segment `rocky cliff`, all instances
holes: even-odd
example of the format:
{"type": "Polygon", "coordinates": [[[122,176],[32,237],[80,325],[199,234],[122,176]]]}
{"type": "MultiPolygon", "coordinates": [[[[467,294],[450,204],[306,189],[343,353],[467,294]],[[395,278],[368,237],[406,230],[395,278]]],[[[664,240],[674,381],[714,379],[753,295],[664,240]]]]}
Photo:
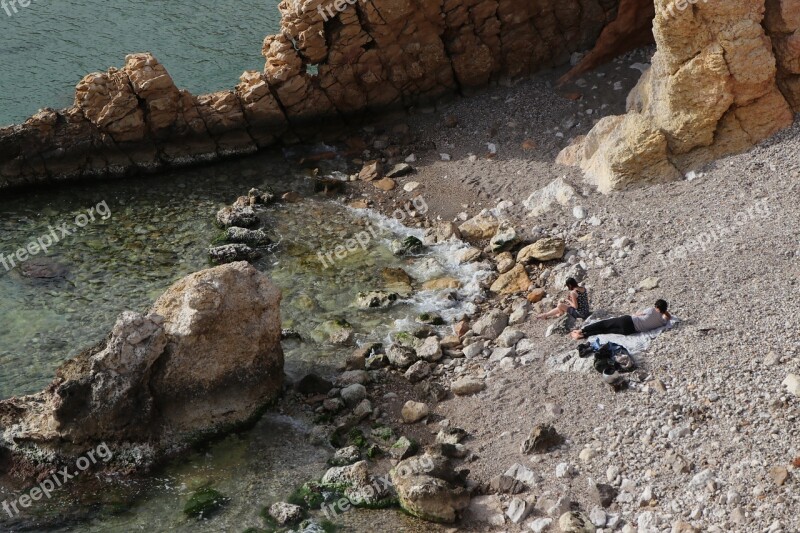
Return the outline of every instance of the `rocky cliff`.
{"type": "Polygon", "coordinates": [[[295,139],[311,126],[331,121],[344,122],[386,108],[412,106],[508,77],[519,76],[567,61],[573,52],[590,48],[605,25],[616,17],[617,0],[445,0],[436,3],[422,0],[378,0],[329,3],[319,0],[285,0],[278,6],[282,13],[281,33],[266,38],[262,50],[267,62],[263,72],[246,71],[234,89],[196,97],[177,88],[162,64],[149,54],[129,55],[123,68],[88,75],[77,85],[74,105],[64,110],[43,109],[23,124],[0,129],[0,188],[64,179],[108,177],[147,172],[251,152],[285,139],[295,139]]]}
{"type": "Polygon", "coordinates": [[[91,446],[104,442],[115,454],[117,470],[145,468],[166,455],[177,451],[196,440],[247,422],[282,392],[283,362],[279,309],[281,294],[268,278],[243,261],[195,273],[178,282],[160,297],[147,316],[127,311],[120,316],[106,342],[63,364],[52,384],[39,394],[0,401],[0,472],[26,478],[62,463],[68,463],[91,446]]]}
{"type": "Polygon", "coordinates": [[[724,155],[742,151],[793,123],[794,112],[800,111],[800,0],[706,0],[695,3],[656,0],[654,31],[658,48],[652,63],[628,98],[626,115],[603,118],[586,137],[578,139],[559,156],[561,163],[580,166],[601,191],[607,192],[635,182],[656,182],[680,178],[686,172],[724,155]]]}

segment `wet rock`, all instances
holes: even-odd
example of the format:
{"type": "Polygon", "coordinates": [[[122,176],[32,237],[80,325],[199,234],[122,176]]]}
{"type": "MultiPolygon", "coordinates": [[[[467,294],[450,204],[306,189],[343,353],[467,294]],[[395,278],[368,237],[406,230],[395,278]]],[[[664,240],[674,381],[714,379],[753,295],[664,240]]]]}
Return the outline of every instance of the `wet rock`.
{"type": "Polygon", "coordinates": [[[226,206],[217,212],[216,219],[218,224],[225,228],[231,227],[250,228],[258,224],[259,220],[252,207],[248,206],[242,207],[226,206]]]}
{"type": "Polygon", "coordinates": [[[406,459],[417,453],[418,447],[417,443],[403,436],[398,439],[389,449],[389,453],[394,459],[401,460],[406,459]]]}
{"type": "Polygon", "coordinates": [[[352,344],[354,333],[353,327],[346,321],[342,319],[335,319],[326,321],[316,327],[312,334],[312,336],[318,339],[322,342],[328,342],[335,345],[348,345],[352,344]]]}
{"type": "Polygon", "coordinates": [[[238,243],[256,247],[265,246],[271,243],[271,241],[267,234],[261,229],[252,230],[233,226],[226,229],[226,240],[231,243],[238,243]]]}
{"type": "Polygon", "coordinates": [[[426,313],[419,314],[417,318],[417,321],[424,324],[436,326],[440,326],[445,324],[445,322],[441,315],[434,313],[426,313]]]}
{"type": "Polygon", "coordinates": [[[226,245],[212,247],[208,249],[209,257],[211,262],[218,265],[231,263],[241,261],[252,261],[259,258],[262,255],[257,251],[244,244],[228,244],[226,245]]]}
{"type": "Polygon", "coordinates": [[[463,487],[454,485],[452,472],[444,471],[450,469],[449,464],[445,462],[440,466],[435,464],[431,469],[428,464],[443,458],[435,459],[426,455],[420,458],[414,457],[400,462],[390,473],[390,478],[397,492],[401,507],[410,514],[429,521],[445,523],[453,523],[458,517],[459,513],[468,507],[470,500],[469,495],[463,487]]]}
{"type": "Polygon", "coordinates": [[[269,515],[276,521],[279,526],[284,526],[298,522],[303,519],[304,511],[302,507],[284,502],[278,502],[270,506],[269,511],[269,515]]]}
{"type": "Polygon", "coordinates": [[[499,220],[493,215],[487,211],[485,211],[463,223],[459,228],[462,238],[471,242],[477,242],[488,239],[494,236],[500,225],[499,220]]]}
{"type": "Polygon", "coordinates": [[[543,238],[530,245],[527,246],[518,252],[517,261],[519,263],[525,264],[533,260],[544,262],[563,258],[566,250],[566,245],[563,239],[555,238],[543,238]]]}
{"type": "Polygon", "coordinates": [[[533,452],[540,453],[544,453],[553,448],[560,446],[564,441],[563,437],[551,426],[547,424],[540,424],[533,428],[533,429],[528,437],[523,443],[521,447],[521,452],[526,455],[533,452]]]}
{"type": "Polygon", "coordinates": [[[391,244],[392,253],[397,256],[404,256],[418,254],[422,253],[425,249],[424,244],[417,238],[413,236],[410,236],[403,239],[393,241],[391,244]]]}
{"type": "Polygon", "coordinates": [[[446,242],[455,239],[461,239],[461,234],[457,226],[453,222],[445,221],[440,221],[426,231],[424,235],[423,242],[427,245],[431,245],[446,242]]]}
{"type": "Polygon", "coordinates": [[[403,368],[407,368],[417,361],[418,357],[414,349],[409,347],[397,344],[393,344],[387,349],[386,356],[391,364],[396,367],[403,368]]]}
{"type": "Polygon", "coordinates": [[[402,408],[401,414],[403,421],[408,424],[412,424],[420,421],[429,415],[429,409],[427,405],[423,403],[411,401],[407,401],[402,408]]]}
{"type": "Polygon", "coordinates": [[[251,200],[251,204],[254,203],[267,205],[275,201],[276,199],[274,192],[270,191],[264,191],[256,188],[252,188],[248,193],[248,196],[251,200]]]}
{"type": "Polygon", "coordinates": [[[399,300],[399,295],[388,291],[376,290],[378,291],[362,292],[358,293],[355,304],[359,309],[374,309],[379,308],[381,309],[390,307],[399,300]]]}
{"type": "Polygon", "coordinates": [[[333,384],[329,380],[325,379],[314,373],[311,373],[306,375],[298,381],[295,387],[299,393],[305,395],[326,394],[333,388],[333,384]]]}
{"type": "Polygon", "coordinates": [[[189,499],[185,505],[183,511],[186,516],[199,519],[207,519],[216,513],[231,500],[212,488],[204,488],[194,493],[189,499]]]}
{"type": "Polygon", "coordinates": [[[40,280],[51,280],[66,279],[69,274],[68,268],[47,258],[33,258],[19,265],[19,270],[21,275],[26,278],[40,280]]]}
{"type": "Polygon", "coordinates": [[[422,290],[435,290],[458,289],[461,287],[461,283],[458,279],[451,277],[444,277],[436,279],[430,280],[422,284],[422,290]]]}
{"type": "Polygon", "coordinates": [[[400,268],[383,268],[381,271],[381,275],[386,283],[398,283],[411,284],[413,283],[413,279],[404,269],[400,268]]]}
{"type": "Polygon", "coordinates": [[[464,248],[456,252],[456,259],[459,264],[471,263],[479,260],[483,252],[478,248],[470,247],[468,248],[464,248]]]}

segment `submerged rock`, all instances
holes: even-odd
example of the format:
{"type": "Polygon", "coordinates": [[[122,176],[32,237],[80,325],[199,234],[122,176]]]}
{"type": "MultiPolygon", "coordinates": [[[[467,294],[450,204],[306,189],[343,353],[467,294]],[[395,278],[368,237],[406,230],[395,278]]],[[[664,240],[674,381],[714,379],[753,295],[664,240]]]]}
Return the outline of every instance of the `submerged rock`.
{"type": "Polygon", "coordinates": [[[264,274],[242,262],[197,272],[176,283],[159,298],[147,316],[126,311],[118,319],[107,341],[63,364],[52,384],[39,394],[0,401],[0,450],[6,458],[2,472],[28,476],[62,463],[69,464],[90,446],[106,442],[114,458],[105,468],[129,471],[146,468],[165,455],[179,451],[200,437],[222,432],[248,421],[281,393],[283,381],[283,358],[279,311],[281,293],[264,274]]]}
{"type": "Polygon", "coordinates": [[[399,300],[399,296],[396,292],[380,291],[361,292],[357,294],[356,302],[356,306],[362,309],[385,308],[389,307],[399,300]]]}
{"type": "Polygon", "coordinates": [[[244,244],[228,244],[209,248],[209,257],[212,263],[217,264],[225,264],[240,261],[250,261],[260,258],[260,253],[244,244]]]}
{"type": "Polygon", "coordinates": [[[249,228],[258,224],[258,218],[253,208],[249,206],[227,206],[218,211],[216,218],[218,224],[225,228],[236,226],[236,227],[249,228]]]}
{"type": "Polygon", "coordinates": [[[252,230],[235,226],[227,228],[226,233],[226,240],[231,243],[239,243],[254,246],[265,246],[271,243],[271,240],[265,232],[262,229],[252,230]]]}

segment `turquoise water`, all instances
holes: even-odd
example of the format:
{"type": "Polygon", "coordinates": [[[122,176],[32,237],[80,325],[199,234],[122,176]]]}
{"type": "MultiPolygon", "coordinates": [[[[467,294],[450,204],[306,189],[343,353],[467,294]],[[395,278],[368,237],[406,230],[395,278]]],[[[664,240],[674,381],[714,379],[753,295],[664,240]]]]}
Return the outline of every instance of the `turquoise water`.
{"type": "Polygon", "coordinates": [[[191,0],[33,0],[29,6],[10,16],[0,8],[0,125],[18,123],[44,107],[64,108],[72,103],[75,85],[85,74],[123,66],[125,54],[150,51],[167,67],[178,86],[196,94],[234,87],[243,70],[262,70],[264,61],[260,54],[263,38],[279,29],[280,14],[275,0],[240,0],[234,1],[191,0]]]}
{"type": "MultiPolygon", "coordinates": [[[[0,398],[38,391],[50,382],[60,362],[102,339],[125,308],[145,312],[159,294],[180,277],[208,266],[207,247],[220,234],[213,222],[216,211],[253,187],[298,191],[305,199],[297,204],[276,204],[259,213],[266,231],[274,243],[255,264],[283,290],[282,326],[296,330],[301,338],[284,341],[287,373],[295,380],[310,369],[328,376],[354,348],[335,346],[316,333],[323,322],[345,320],[352,325],[356,341],[384,341],[393,331],[410,329],[418,313],[435,311],[450,319],[464,312],[465,300],[453,301],[446,291],[421,291],[387,309],[359,309],[355,304],[359,291],[385,288],[382,268],[404,268],[419,284],[436,277],[455,276],[465,285],[461,297],[475,291],[478,267],[455,264],[455,244],[437,245],[422,256],[399,258],[390,253],[390,241],[423,231],[404,229],[395,221],[364,210],[354,210],[314,193],[314,183],[306,171],[293,167],[274,154],[261,154],[249,158],[170,173],[159,177],[88,183],[9,194],[0,198],[0,254],[5,258],[66,222],[72,234],[8,272],[0,266],[0,398]],[[317,254],[353,238],[369,224],[377,237],[326,269],[317,254]],[[95,217],[79,229],[74,224],[90,213],[95,217]]],[[[263,525],[259,514],[263,506],[286,497],[294,487],[323,473],[332,448],[311,436],[312,427],[289,412],[267,414],[253,429],[230,437],[175,462],[153,476],[140,479],[80,479],[15,522],[0,512],[0,532],[43,524],[60,526],[59,531],[114,532],[145,531],[238,531],[263,525]],[[210,485],[232,499],[228,508],[210,521],[187,520],[180,511],[191,492],[210,485]]],[[[393,510],[351,512],[336,520],[356,531],[433,531],[428,525],[393,510]]],[[[0,483],[0,501],[15,497],[0,483]]]]}

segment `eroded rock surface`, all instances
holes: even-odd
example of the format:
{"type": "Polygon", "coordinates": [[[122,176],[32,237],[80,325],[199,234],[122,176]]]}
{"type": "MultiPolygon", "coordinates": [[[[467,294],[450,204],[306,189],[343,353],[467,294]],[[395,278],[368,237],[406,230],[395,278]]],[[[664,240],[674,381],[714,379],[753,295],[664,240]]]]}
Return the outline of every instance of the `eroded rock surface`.
{"type": "Polygon", "coordinates": [[[603,118],[586,137],[579,138],[559,155],[559,162],[579,166],[601,191],[606,192],[635,183],[661,182],[680,178],[684,173],[722,156],[745,150],[793,122],[793,111],[800,111],[800,2],[790,0],[749,0],[738,2],[699,2],[683,10],[677,9],[671,0],[656,0],[654,31],[658,49],[648,70],[628,97],[628,115],[603,118]]]}
{"type": "Polygon", "coordinates": [[[523,0],[450,0],[438,3],[419,0],[374,0],[352,4],[332,17],[324,15],[325,0],[285,0],[278,5],[282,15],[281,33],[266,37],[262,51],[266,61],[263,71],[245,71],[235,89],[197,96],[177,88],[164,67],[150,54],[129,54],[123,68],[89,74],[77,85],[74,105],[64,110],[43,109],[23,124],[0,129],[0,188],[27,185],[61,178],[110,177],[147,172],[256,151],[285,137],[305,136],[324,123],[394,107],[408,107],[505,78],[523,75],[566,62],[572,53],[589,48],[616,13],[617,0],[545,0],[534,3],[523,0]]]}
{"type": "Polygon", "coordinates": [[[239,262],[195,273],[176,283],[160,297],[147,315],[126,311],[118,319],[107,341],[62,365],[55,380],[41,393],[0,402],[0,448],[3,452],[5,470],[12,475],[26,476],[53,466],[103,441],[115,452],[116,467],[125,470],[146,467],[163,455],[175,452],[197,438],[220,432],[248,421],[279,395],[284,380],[279,309],[281,294],[268,278],[246,263],[239,262]]]}

